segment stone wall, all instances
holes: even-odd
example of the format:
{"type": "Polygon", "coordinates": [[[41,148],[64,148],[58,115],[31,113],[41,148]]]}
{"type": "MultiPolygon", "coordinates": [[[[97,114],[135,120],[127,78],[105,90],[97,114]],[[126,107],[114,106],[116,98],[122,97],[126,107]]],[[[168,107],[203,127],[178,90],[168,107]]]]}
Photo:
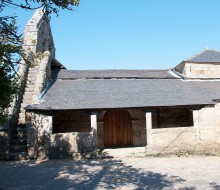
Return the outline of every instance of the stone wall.
{"type": "Polygon", "coordinates": [[[49,52],[44,52],[43,57],[42,59],[38,59],[38,61],[34,67],[29,68],[29,70],[23,96],[19,116],[19,122],[20,124],[24,124],[25,122],[25,107],[30,104],[37,103],[39,103],[39,96],[40,94],[46,86],[49,81],[50,81],[51,69],[51,56],[49,52]]]}
{"type": "MultiPolygon", "coordinates": [[[[134,109],[128,110],[132,118],[133,140],[133,146],[139,146],[146,145],[146,140],[149,144],[147,145],[146,152],[148,155],[153,154],[165,154],[182,150],[194,153],[215,152],[220,150],[220,120],[219,122],[220,114],[220,104],[213,106],[208,106],[199,110],[192,110],[193,116],[193,126],[185,127],[172,126],[163,128],[153,128],[148,130],[151,122],[147,122],[147,127],[145,113],[139,109],[134,109]],[[146,135],[146,126],[148,131],[146,135]]],[[[29,117],[27,117],[28,123],[27,132],[28,130],[28,145],[29,157],[34,158],[80,158],[84,155],[94,152],[95,148],[94,135],[92,130],[89,132],[72,132],[70,131],[62,133],[58,132],[53,134],[53,116],[49,116],[42,113],[34,114],[29,112],[29,117]]],[[[101,119],[105,114],[101,112],[98,117],[97,138],[97,142],[98,148],[103,148],[103,122],[101,119]]],[[[67,111],[65,116],[71,117],[74,115],[67,111]]],[[[167,116],[176,111],[174,109],[170,112],[168,112],[167,116]]],[[[87,114],[77,114],[84,117],[87,114]]],[[[181,113],[178,108],[177,112],[181,113]]]]}
{"type": "Polygon", "coordinates": [[[205,79],[212,78],[220,78],[220,66],[219,64],[209,63],[202,63],[204,64],[198,63],[186,63],[185,67],[185,76],[188,78],[201,78],[205,79]]]}
{"type": "Polygon", "coordinates": [[[45,53],[43,52],[48,51],[50,52],[52,57],[55,57],[55,50],[52,33],[51,31],[50,22],[48,17],[44,12],[42,9],[38,9],[31,18],[28,22],[25,27],[24,36],[24,49],[28,52],[40,52],[45,53]]]}
{"type": "Polygon", "coordinates": [[[185,62],[187,63],[182,63],[175,67],[174,71],[178,72],[180,74],[187,79],[219,79],[220,77],[220,67],[219,63],[191,63],[185,62]]]}
{"type": "MultiPolygon", "coordinates": [[[[83,111],[60,111],[52,114],[54,116],[48,115],[45,113],[27,113],[27,117],[26,120],[28,121],[27,128],[27,140],[28,150],[30,158],[36,158],[40,159],[51,158],[79,158],[86,155],[93,153],[95,151],[94,132],[91,127],[91,119],[89,114],[83,111]]],[[[135,146],[146,146],[146,127],[144,114],[145,113],[138,109],[130,109],[129,112],[132,118],[133,144],[135,146]]],[[[97,125],[97,148],[103,148],[103,123],[101,119],[105,114],[99,114],[97,125]]]]}
{"type": "Polygon", "coordinates": [[[161,154],[173,152],[180,149],[185,150],[191,150],[195,149],[195,146],[198,142],[197,129],[194,127],[181,127],[179,128],[170,128],[156,129],[152,129],[150,137],[150,146],[147,146],[147,153],[150,154],[154,154],[159,153],[161,154]]]}
{"type": "Polygon", "coordinates": [[[30,104],[38,102],[38,97],[50,79],[51,59],[55,58],[55,49],[52,35],[49,21],[48,16],[44,13],[42,9],[38,9],[26,25],[24,35],[24,43],[23,48],[26,53],[27,57],[28,57],[32,60],[31,65],[26,63],[23,59],[21,62],[20,67],[18,72],[21,80],[22,87],[11,109],[13,112],[13,114],[16,121],[17,119],[19,124],[25,124],[25,107],[30,104]]]}
{"type": "Polygon", "coordinates": [[[220,112],[220,105],[218,104],[214,106],[208,106],[199,110],[193,110],[193,119],[194,127],[180,127],[170,128],[152,129],[150,136],[150,145],[147,146],[147,154],[165,153],[174,152],[178,150],[185,150],[194,153],[202,153],[206,152],[215,153],[216,151],[220,151],[220,124],[219,120],[220,112]]]}
{"type": "Polygon", "coordinates": [[[27,117],[28,122],[27,127],[27,141],[29,157],[33,159],[36,158],[40,159],[51,158],[79,158],[93,152],[94,150],[94,145],[92,132],[80,132],[58,133],[53,133],[53,116],[48,116],[40,113],[36,114],[32,113],[28,113],[28,119],[27,117]]]}

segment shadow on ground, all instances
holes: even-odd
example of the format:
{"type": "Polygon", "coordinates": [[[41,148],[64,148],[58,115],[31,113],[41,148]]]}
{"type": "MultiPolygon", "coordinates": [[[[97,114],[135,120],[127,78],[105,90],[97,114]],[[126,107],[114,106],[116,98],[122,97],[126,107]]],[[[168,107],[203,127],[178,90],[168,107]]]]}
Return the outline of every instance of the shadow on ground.
{"type": "Polygon", "coordinates": [[[214,190],[220,190],[220,185],[214,182],[210,183],[210,185],[213,189],[214,190]]]}
{"type": "MultiPolygon", "coordinates": [[[[82,161],[60,160],[53,160],[42,162],[36,162],[32,161],[26,162],[2,162],[0,170],[5,175],[1,175],[0,182],[0,189],[24,189],[84,189],[88,190],[93,189],[147,189],[151,190],[168,188],[175,189],[175,184],[178,184],[178,188],[185,180],[177,176],[172,176],[165,174],[148,171],[147,168],[142,169],[136,168],[122,162],[122,160],[108,159],[102,160],[86,160],[82,161]]],[[[195,187],[184,187],[184,189],[195,189],[195,187]]]]}

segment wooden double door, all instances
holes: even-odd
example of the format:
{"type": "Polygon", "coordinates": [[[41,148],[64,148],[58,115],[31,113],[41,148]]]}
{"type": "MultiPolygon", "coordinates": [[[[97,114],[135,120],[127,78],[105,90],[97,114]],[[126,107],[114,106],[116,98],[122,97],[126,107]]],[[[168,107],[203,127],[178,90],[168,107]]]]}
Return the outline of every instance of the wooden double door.
{"type": "Polygon", "coordinates": [[[121,147],[132,146],[133,144],[132,129],[131,118],[129,113],[125,110],[109,110],[111,111],[107,111],[104,116],[104,147],[121,147]]]}

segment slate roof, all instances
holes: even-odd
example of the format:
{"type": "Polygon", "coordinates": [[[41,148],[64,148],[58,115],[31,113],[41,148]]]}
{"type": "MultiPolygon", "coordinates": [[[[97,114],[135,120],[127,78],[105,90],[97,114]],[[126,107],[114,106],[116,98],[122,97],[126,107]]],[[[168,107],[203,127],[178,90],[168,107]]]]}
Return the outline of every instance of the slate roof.
{"type": "Polygon", "coordinates": [[[31,110],[57,110],[80,109],[93,109],[116,108],[126,108],[164,106],[198,105],[203,105],[214,104],[213,99],[220,99],[220,81],[184,81],[180,79],[94,79],[64,80],[57,79],[53,84],[44,97],[41,104],[28,106],[26,109],[31,110]]]}
{"type": "Polygon", "coordinates": [[[131,78],[144,79],[144,78],[151,79],[157,78],[157,79],[161,78],[166,79],[176,78],[168,72],[170,71],[168,70],[66,70],[60,69],[62,70],[53,70],[52,74],[52,78],[55,79],[84,79],[82,78],[91,79],[98,79],[123,78],[127,78],[127,79],[131,78]]]}
{"type": "Polygon", "coordinates": [[[189,62],[193,62],[208,63],[206,62],[210,63],[212,62],[219,63],[220,63],[220,53],[219,51],[211,50],[205,49],[207,50],[205,50],[194,56],[184,61],[189,62]]]}

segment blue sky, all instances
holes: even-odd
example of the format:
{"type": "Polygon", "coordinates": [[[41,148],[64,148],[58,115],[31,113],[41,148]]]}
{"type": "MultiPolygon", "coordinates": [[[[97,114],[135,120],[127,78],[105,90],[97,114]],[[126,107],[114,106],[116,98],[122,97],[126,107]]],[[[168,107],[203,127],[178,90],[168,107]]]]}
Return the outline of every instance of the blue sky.
{"type": "MultiPolygon", "coordinates": [[[[220,0],[214,0],[138,0],[134,1],[130,0],[81,0],[80,4],[73,12],[65,11],[60,11],[60,16],[52,15],[51,25],[56,49],[56,58],[69,69],[161,69],[171,68],[178,64],[183,60],[188,58],[206,48],[220,50],[220,0]]],[[[4,14],[18,13],[18,23],[22,32],[26,23],[33,13],[17,9],[6,9],[4,14]]]]}

